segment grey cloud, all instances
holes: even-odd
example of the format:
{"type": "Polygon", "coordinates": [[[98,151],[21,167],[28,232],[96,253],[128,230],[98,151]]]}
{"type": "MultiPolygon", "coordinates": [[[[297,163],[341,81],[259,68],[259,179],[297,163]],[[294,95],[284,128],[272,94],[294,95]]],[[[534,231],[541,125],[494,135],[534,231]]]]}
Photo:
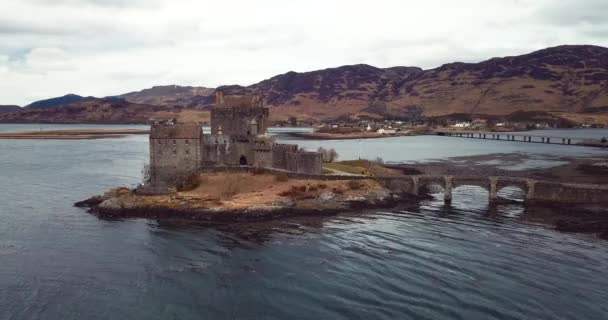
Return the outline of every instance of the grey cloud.
{"type": "Polygon", "coordinates": [[[59,5],[78,6],[89,6],[112,7],[118,8],[125,7],[136,7],[143,8],[148,7],[150,8],[157,7],[160,2],[157,0],[25,0],[24,2],[41,5],[55,6],[59,5]]]}
{"type": "Polygon", "coordinates": [[[66,28],[62,28],[55,25],[44,26],[40,24],[34,23],[29,23],[25,21],[19,21],[4,19],[0,20],[0,34],[29,34],[52,35],[61,35],[70,34],[70,30],[66,28]]]}
{"type": "Polygon", "coordinates": [[[608,13],[608,1],[604,0],[586,0],[582,1],[578,0],[563,0],[561,1],[557,1],[553,4],[542,7],[537,11],[537,15],[541,18],[540,22],[547,22],[556,25],[574,25],[583,23],[596,24],[606,24],[608,20],[606,17],[608,13]]]}

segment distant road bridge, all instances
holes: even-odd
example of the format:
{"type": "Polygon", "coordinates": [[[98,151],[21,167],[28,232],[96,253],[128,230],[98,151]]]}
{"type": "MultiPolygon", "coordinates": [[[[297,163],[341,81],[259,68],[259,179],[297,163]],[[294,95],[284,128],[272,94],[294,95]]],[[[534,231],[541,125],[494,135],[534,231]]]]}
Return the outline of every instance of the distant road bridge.
{"type": "Polygon", "coordinates": [[[528,133],[494,132],[472,131],[454,131],[446,130],[444,131],[435,131],[435,134],[441,136],[455,137],[477,139],[524,142],[533,143],[559,144],[564,145],[590,146],[595,147],[608,147],[608,141],[602,139],[579,137],[556,136],[540,135],[536,135],[528,133]]]}

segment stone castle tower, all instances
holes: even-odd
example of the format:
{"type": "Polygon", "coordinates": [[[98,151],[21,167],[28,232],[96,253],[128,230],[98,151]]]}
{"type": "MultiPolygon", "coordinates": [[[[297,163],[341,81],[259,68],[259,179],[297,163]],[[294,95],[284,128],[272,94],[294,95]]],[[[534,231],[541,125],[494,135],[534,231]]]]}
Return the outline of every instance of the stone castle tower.
{"type": "Polygon", "coordinates": [[[234,136],[249,136],[264,135],[267,133],[269,118],[269,109],[263,106],[262,98],[256,95],[236,96],[225,96],[219,90],[216,94],[216,103],[214,108],[211,112],[211,134],[222,134],[234,136]]]}
{"type": "Polygon", "coordinates": [[[176,182],[204,167],[231,166],[250,166],[283,170],[301,173],[322,174],[322,156],[316,152],[307,152],[299,150],[297,145],[275,143],[274,138],[268,135],[269,117],[269,109],[263,105],[263,99],[257,95],[225,96],[221,91],[216,91],[216,104],[211,112],[211,134],[203,134],[202,123],[178,123],[174,121],[156,122],[151,126],[150,141],[150,182],[141,190],[148,193],[166,193],[169,187],[176,184],[176,182]]]}

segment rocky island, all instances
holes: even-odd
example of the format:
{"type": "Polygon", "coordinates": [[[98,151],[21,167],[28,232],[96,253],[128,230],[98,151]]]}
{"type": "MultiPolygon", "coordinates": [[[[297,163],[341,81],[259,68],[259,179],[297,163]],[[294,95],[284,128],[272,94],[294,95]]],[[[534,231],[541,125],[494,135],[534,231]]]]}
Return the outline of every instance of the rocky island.
{"type": "Polygon", "coordinates": [[[285,174],[273,174],[253,171],[249,173],[239,172],[226,172],[204,173],[190,178],[190,185],[184,190],[162,195],[140,195],[136,189],[118,188],[111,190],[100,196],[96,196],[76,204],[81,207],[89,207],[92,213],[108,217],[131,217],[164,218],[217,221],[250,221],[297,215],[325,215],[365,208],[391,207],[410,198],[418,198],[414,196],[392,191],[381,183],[371,179],[341,180],[327,179],[329,180],[292,178],[285,174]]]}
{"type": "Polygon", "coordinates": [[[405,196],[400,192],[393,192],[381,181],[359,176],[325,176],[322,172],[322,154],[303,150],[296,145],[275,143],[274,138],[267,134],[269,111],[258,96],[225,96],[219,91],[216,96],[216,105],[211,113],[211,134],[204,134],[200,122],[157,121],[150,128],[150,161],[144,183],[134,189],[118,188],[75,204],[90,207],[92,212],[107,216],[130,216],[182,218],[201,220],[249,220],[297,214],[326,214],[362,207],[376,207],[393,205],[405,196]]]}

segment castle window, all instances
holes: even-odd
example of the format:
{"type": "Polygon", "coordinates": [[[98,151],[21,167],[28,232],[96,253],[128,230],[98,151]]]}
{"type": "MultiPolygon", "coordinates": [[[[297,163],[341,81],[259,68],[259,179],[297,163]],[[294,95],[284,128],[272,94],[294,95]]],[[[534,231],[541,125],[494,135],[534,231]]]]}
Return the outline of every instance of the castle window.
{"type": "Polygon", "coordinates": [[[188,145],[189,144],[189,140],[185,140],[185,144],[188,145]]]}
{"type": "Polygon", "coordinates": [[[186,150],[186,154],[190,154],[190,150],[188,150],[190,149],[186,150]]]}
{"type": "Polygon", "coordinates": [[[176,145],[176,140],[173,140],[173,145],[176,145]]]}
{"type": "Polygon", "coordinates": [[[173,150],[173,154],[177,154],[177,150],[173,150]]]}

